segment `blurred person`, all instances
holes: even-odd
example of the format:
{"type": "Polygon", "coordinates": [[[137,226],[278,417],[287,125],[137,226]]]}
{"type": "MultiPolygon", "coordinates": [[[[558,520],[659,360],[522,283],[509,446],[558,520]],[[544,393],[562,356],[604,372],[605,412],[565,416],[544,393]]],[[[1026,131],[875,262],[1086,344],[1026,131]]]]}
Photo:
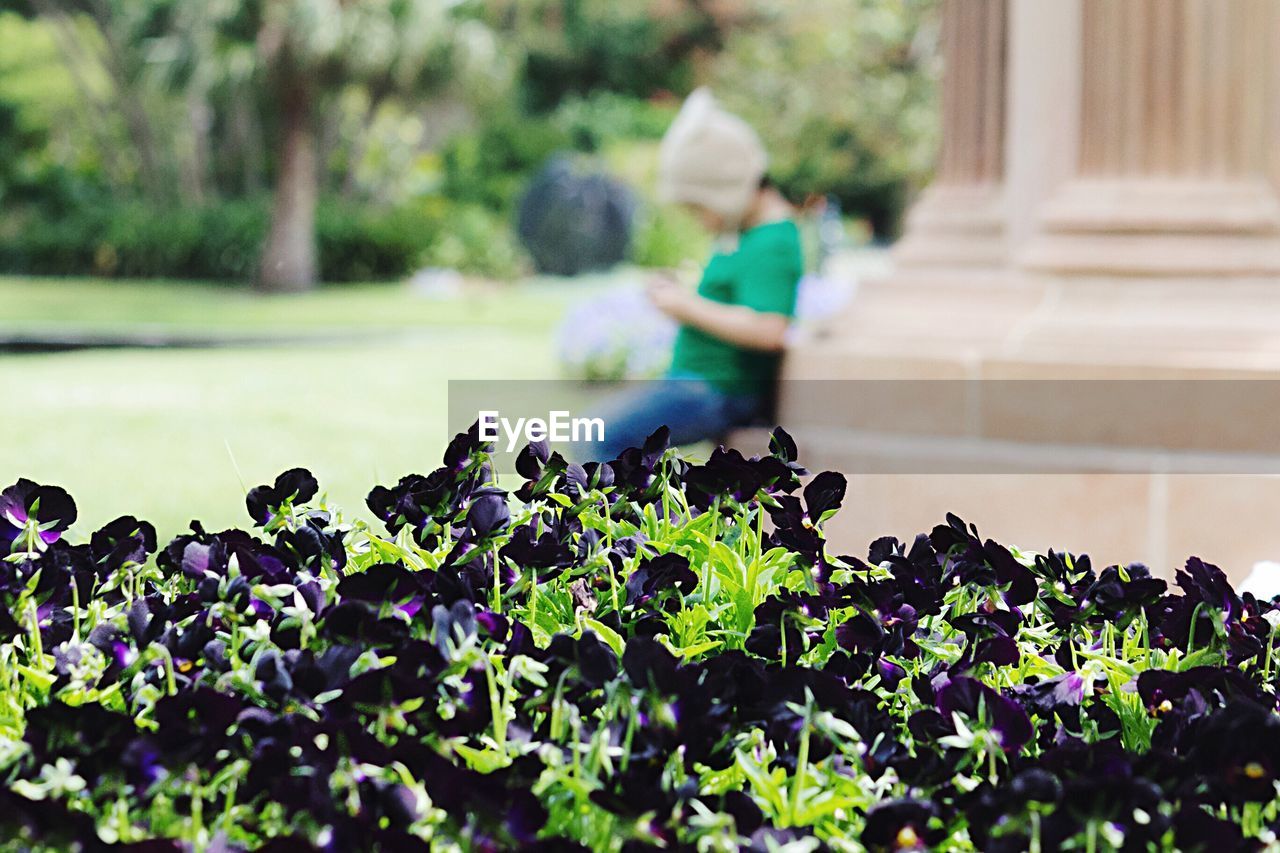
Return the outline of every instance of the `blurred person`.
{"type": "Polygon", "coordinates": [[[647,285],[647,297],[657,309],[680,325],[666,378],[652,382],[604,406],[605,439],[581,450],[577,455],[610,460],[627,448],[639,446],[656,427],[669,426],[673,445],[722,438],[728,430],[769,415],[782,353],[796,305],[797,288],[805,265],[793,208],[766,176],[767,155],[757,134],[743,120],[723,110],[705,88],[692,92],[664,137],[659,150],[658,189],[660,200],[686,206],[717,239],[717,249],[704,268],[695,292],[670,275],[656,275],[647,285]]]}

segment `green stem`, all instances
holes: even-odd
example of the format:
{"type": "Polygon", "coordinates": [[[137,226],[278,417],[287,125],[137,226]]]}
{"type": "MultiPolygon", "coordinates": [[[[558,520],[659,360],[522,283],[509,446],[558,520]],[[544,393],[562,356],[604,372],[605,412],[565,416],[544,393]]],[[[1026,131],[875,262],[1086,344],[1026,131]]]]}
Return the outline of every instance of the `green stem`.
{"type": "Polygon", "coordinates": [[[780,619],[781,653],[781,660],[784,666],[787,664],[787,636],[785,628],[785,619],[786,615],[785,610],[780,619]]]}
{"type": "Polygon", "coordinates": [[[35,605],[34,601],[30,601],[28,606],[29,616],[31,623],[32,646],[33,656],[33,663],[39,666],[39,662],[43,657],[43,648],[39,622],[38,610],[35,605]]]}
{"type": "Polygon", "coordinates": [[[796,825],[802,791],[808,765],[810,742],[810,727],[809,710],[807,707],[800,742],[796,771],[792,781],[789,809],[791,826],[796,825]]]}
{"type": "Polygon", "coordinates": [[[73,602],[73,636],[74,640],[78,645],[81,635],[80,626],[81,611],[78,590],[78,583],[73,575],[71,582],[73,602]]]}
{"type": "Polygon", "coordinates": [[[501,571],[501,560],[495,547],[494,554],[494,568],[493,591],[492,595],[491,608],[495,614],[501,614],[502,610],[501,571]]]}
{"type": "Polygon", "coordinates": [[[670,509],[670,489],[664,472],[662,487],[663,534],[665,538],[669,539],[671,534],[670,509]]]}
{"type": "Polygon", "coordinates": [[[620,763],[620,771],[625,772],[627,768],[631,751],[631,747],[637,723],[638,712],[632,703],[628,698],[629,714],[627,727],[622,747],[622,755],[620,763]]]}
{"type": "Polygon", "coordinates": [[[222,816],[222,823],[226,826],[230,826],[235,802],[235,797],[237,792],[238,780],[232,778],[229,783],[226,794],[222,816]]]}
{"type": "Polygon", "coordinates": [[[1201,608],[1205,602],[1201,602],[1194,608],[1189,627],[1187,647],[1187,652],[1189,656],[1194,650],[1194,644],[1196,629],[1196,625],[1201,608]]]}
{"type": "Polygon", "coordinates": [[[712,515],[708,536],[708,553],[703,565],[703,576],[702,580],[704,604],[709,607],[711,602],[711,578],[712,570],[711,547],[715,544],[718,533],[719,509],[719,497],[717,496],[713,501],[710,511],[712,515]]]}
{"type": "Polygon", "coordinates": [[[163,661],[165,666],[168,695],[172,696],[177,694],[176,681],[173,661],[172,656],[167,647],[159,643],[155,643],[151,646],[156,649],[163,661]]]}
{"type": "Polygon", "coordinates": [[[206,846],[203,842],[204,835],[203,820],[203,800],[199,786],[195,784],[192,796],[192,818],[193,830],[191,839],[194,847],[197,851],[202,851],[206,846]]]}
{"type": "Polygon", "coordinates": [[[606,552],[605,560],[609,570],[611,601],[614,611],[620,614],[620,607],[618,593],[618,582],[616,572],[612,561],[606,552]]]}
{"type": "Polygon", "coordinates": [[[604,504],[605,542],[605,552],[607,553],[612,550],[613,540],[613,534],[611,518],[612,503],[610,502],[608,494],[603,491],[601,493],[604,504]]]}
{"type": "Polygon", "coordinates": [[[537,604],[538,592],[537,569],[532,567],[530,571],[529,610],[529,626],[531,630],[536,629],[537,621],[537,604]]]}
{"type": "Polygon", "coordinates": [[[1273,654],[1273,646],[1275,638],[1275,628],[1271,627],[1268,635],[1264,658],[1264,663],[1263,684],[1268,686],[1271,682],[1271,669],[1273,654]]]}
{"type": "Polygon", "coordinates": [[[492,663],[486,658],[486,676],[491,712],[493,719],[494,736],[500,750],[505,754],[506,748],[506,723],[505,710],[500,699],[492,663]]]}

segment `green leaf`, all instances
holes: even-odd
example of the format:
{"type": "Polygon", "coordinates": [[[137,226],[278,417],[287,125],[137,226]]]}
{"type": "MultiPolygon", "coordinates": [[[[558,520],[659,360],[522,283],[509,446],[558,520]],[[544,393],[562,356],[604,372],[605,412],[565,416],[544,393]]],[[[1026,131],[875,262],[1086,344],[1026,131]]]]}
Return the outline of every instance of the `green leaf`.
{"type": "Polygon", "coordinates": [[[615,653],[620,659],[624,652],[624,640],[618,633],[608,626],[593,618],[584,617],[581,621],[584,628],[589,628],[599,636],[615,653]]]}

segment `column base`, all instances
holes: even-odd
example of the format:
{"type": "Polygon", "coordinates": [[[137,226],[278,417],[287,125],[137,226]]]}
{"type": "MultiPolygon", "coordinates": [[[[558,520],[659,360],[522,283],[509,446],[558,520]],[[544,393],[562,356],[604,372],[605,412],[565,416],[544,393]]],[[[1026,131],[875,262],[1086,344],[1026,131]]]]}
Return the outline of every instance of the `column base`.
{"type": "Polygon", "coordinates": [[[911,536],[955,510],[986,533],[1028,548],[1070,547],[1108,562],[1144,560],[1166,577],[1191,553],[1220,564],[1236,578],[1248,573],[1253,560],[1280,558],[1280,531],[1257,523],[1258,512],[1280,500],[1280,463],[1273,420],[1280,380],[1280,291],[1268,278],[1132,279],[1115,276],[909,272],[863,284],[849,312],[831,327],[829,336],[799,343],[785,357],[778,421],[794,435],[810,470],[841,470],[852,476],[846,507],[828,531],[834,547],[852,553],[878,535],[911,536]],[[1220,407],[1147,403],[1159,429],[1131,417],[1131,407],[1144,405],[1143,384],[1106,382],[1112,380],[1217,380],[1199,394],[1225,393],[1242,416],[1223,426],[1220,407]],[[1069,392],[1056,395],[1051,380],[1100,380],[1103,385],[1084,402],[1069,392]],[[891,392],[919,402],[909,407],[881,406],[878,401],[891,392]],[[1223,453],[1236,454],[1246,474],[1223,472],[1223,453]],[[1018,389],[982,380],[1035,380],[1026,396],[1018,389]],[[893,380],[885,392],[844,380],[893,380]],[[1096,406],[1100,395],[1130,393],[1111,406],[1096,406]],[[1192,474],[1202,456],[1219,467],[1192,474]],[[1254,378],[1272,380],[1246,392],[1236,392],[1254,378]],[[930,385],[912,380],[953,380],[930,385]]]}
{"type": "Polygon", "coordinates": [[[1004,220],[1003,188],[997,184],[959,185],[936,184],[927,189],[908,216],[904,236],[893,248],[895,265],[903,269],[943,267],[998,268],[1007,262],[1004,220]]]}
{"type": "Polygon", "coordinates": [[[1026,270],[1072,275],[1095,274],[1188,278],[1222,276],[1280,276],[1280,198],[1267,180],[1203,181],[1144,179],[1077,179],[1064,186],[1043,206],[1042,230],[1015,254],[1015,264],[1026,270]]]}

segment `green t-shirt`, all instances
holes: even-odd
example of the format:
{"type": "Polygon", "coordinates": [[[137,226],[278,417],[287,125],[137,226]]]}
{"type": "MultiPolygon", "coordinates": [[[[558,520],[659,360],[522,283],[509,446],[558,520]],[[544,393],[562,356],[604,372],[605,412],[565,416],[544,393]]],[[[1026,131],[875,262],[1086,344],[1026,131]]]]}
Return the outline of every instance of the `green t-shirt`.
{"type": "MultiPolygon", "coordinates": [[[[795,309],[797,286],[803,272],[803,258],[799,232],[795,223],[788,219],[756,226],[742,233],[735,251],[713,255],[706,267],[697,291],[700,296],[721,303],[744,306],[760,311],[792,316],[795,309]]],[[[780,354],[742,348],[687,325],[681,327],[676,338],[669,375],[677,377],[698,376],[731,393],[768,393],[776,379],[780,354]]]]}

